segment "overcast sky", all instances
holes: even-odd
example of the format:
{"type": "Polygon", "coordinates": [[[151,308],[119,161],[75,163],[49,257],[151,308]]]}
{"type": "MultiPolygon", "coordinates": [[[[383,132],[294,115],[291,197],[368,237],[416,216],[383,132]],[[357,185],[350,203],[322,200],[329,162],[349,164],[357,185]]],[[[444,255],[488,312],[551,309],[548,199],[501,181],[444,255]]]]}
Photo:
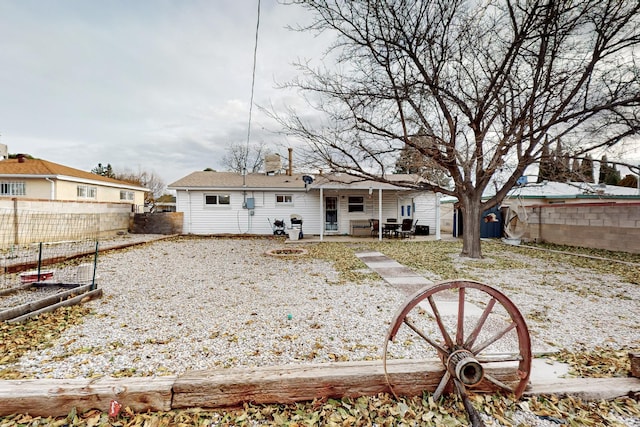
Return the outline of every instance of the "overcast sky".
{"type": "MultiPolygon", "coordinates": [[[[256,0],[0,0],[0,143],[8,145],[10,153],[22,153],[88,171],[99,163],[112,165],[117,172],[152,171],[168,184],[192,172],[210,167],[223,171],[222,159],[231,144],[246,143],[247,136],[257,9],[256,0]]],[[[302,104],[296,93],[276,89],[276,83],[290,80],[297,73],[292,63],[298,59],[319,60],[329,40],[285,29],[308,20],[307,12],[298,7],[278,4],[276,0],[262,0],[260,21],[254,105],[283,107],[302,104]]],[[[286,157],[286,147],[297,144],[274,132],[278,127],[254,106],[250,143],[262,143],[286,157]]],[[[608,158],[639,160],[638,143],[617,147],[608,158]]]]}
{"type": "MultiPolygon", "coordinates": [[[[221,158],[231,143],[246,143],[247,135],[258,0],[118,0],[98,1],[76,0],[0,0],[0,143],[8,145],[9,153],[23,153],[83,170],[91,170],[99,163],[112,165],[116,171],[147,171],[156,173],[168,184],[194,171],[209,167],[222,170],[221,158]]],[[[275,88],[275,83],[291,79],[297,70],[291,65],[298,58],[319,58],[326,44],[312,35],[293,32],[284,27],[305,22],[306,12],[298,7],[278,4],[276,0],[262,0],[261,9],[254,104],[282,106],[297,102],[295,94],[275,88]]],[[[276,126],[254,106],[251,135],[251,143],[263,142],[286,155],[286,147],[293,142],[271,132],[276,126]]]]}

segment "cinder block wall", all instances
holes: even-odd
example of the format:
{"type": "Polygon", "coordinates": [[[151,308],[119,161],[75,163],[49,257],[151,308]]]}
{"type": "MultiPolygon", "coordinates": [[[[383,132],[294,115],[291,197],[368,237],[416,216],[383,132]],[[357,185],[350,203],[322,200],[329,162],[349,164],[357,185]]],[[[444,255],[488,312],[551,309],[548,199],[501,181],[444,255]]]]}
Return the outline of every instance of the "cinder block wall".
{"type": "Polygon", "coordinates": [[[106,237],[128,231],[129,219],[132,207],[127,203],[60,201],[54,201],[39,199],[24,199],[0,198],[0,245],[24,244],[29,243],[81,239],[89,237],[106,237]]]}
{"type": "Polygon", "coordinates": [[[536,241],[626,252],[640,253],[640,203],[581,203],[577,204],[540,205],[528,207],[528,232],[523,238],[536,241]]]}

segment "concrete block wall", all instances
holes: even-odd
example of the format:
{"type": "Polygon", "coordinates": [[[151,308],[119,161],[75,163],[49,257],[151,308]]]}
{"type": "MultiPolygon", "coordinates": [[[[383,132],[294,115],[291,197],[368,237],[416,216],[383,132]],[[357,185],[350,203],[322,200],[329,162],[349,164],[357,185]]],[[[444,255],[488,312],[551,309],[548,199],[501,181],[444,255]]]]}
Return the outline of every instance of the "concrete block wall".
{"type": "Polygon", "coordinates": [[[128,231],[131,204],[127,203],[69,201],[54,201],[37,199],[0,198],[0,246],[31,243],[113,236],[118,233],[128,231]]]}
{"type": "Polygon", "coordinates": [[[528,232],[523,238],[536,241],[592,248],[640,253],[640,203],[583,203],[566,205],[539,205],[527,207],[528,218],[528,232]]]}

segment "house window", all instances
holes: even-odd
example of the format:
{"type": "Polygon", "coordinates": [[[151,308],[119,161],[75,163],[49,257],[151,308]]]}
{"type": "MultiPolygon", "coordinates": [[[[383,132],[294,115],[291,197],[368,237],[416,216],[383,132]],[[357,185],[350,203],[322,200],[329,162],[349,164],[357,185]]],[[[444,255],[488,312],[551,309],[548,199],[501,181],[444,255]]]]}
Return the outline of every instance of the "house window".
{"type": "Polygon", "coordinates": [[[350,196],[348,199],[348,212],[364,212],[364,197],[360,196],[350,196]]]}
{"type": "Polygon", "coordinates": [[[25,182],[16,182],[2,181],[0,184],[0,195],[5,196],[21,196],[26,195],[26,189],[25,182]]]}
{"type": "Polygon", "coordinates": [[[134,199],[134,192],[130,191],[121,190],[120,193],[120,200],[127,201],[133,201],[134,199]]]}
{"type": "Polygon", "coordinates": [[[276,204],[292,204],[293,201],[292,196],[291,194],[276,194],[276,204]]]}
{"type": "Polygon", "coordinates": [[[77,188],[77,197],[82,198],[91,199],[95,199],[97,194],[97,187],[85,185],[78,185],[77,188]]]}
{"type": "Polygon", "coordinates": [[[206,194],[205,197],[205,206],[226,205],[230,205],[230,195],[228,194],[206,194]]]}

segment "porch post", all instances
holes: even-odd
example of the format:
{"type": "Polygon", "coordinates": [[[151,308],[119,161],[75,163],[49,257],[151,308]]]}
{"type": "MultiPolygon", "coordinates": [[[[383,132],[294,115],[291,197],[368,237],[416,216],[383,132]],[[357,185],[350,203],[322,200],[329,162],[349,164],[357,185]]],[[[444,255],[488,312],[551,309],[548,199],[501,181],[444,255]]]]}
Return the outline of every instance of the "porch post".
{"type": "Polygon", "coordinates": [[[378,205],[379,215],[378,228],[379,226],[378,233],[378,240],[382,242],[382,230],[383,226],[382,219],[382,188],[378,188],[378,195],[379,201],[378,205]]]}
{"type": "Polygon", "coordinates": [[[323,189],[324,188],[320,187],[320,213],[319,217],[320,221],[320,231],[319,235],[320,237],[320,241],[323,241],[324,221],[323,212],[324,208],[323,189]]]}
{"type": "Polygon", "coordinates": [[[440,236],[441,231],[440,226],[441,222],[440,201],[441,197],[441,193],[437,192],[439,193],[436,193],[435,204],[436,222],[435,226],[436,230],[436,240],[441,240],[441,234],[440,236]]]}

